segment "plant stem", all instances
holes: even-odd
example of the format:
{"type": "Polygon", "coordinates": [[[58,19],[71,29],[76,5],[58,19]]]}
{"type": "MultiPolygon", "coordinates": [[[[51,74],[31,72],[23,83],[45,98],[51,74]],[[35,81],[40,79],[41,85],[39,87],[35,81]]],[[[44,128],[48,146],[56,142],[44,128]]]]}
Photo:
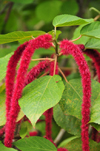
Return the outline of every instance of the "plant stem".
{"type": "Polygon", "coordinates": [[[94,18],[94,21],[96,21],[100,18],[100,14],[98,15],[94,18]]]}
{"type": "Polygon", "coordinates": [[[56,68],[57,60],[57,55],[55,55],[55,59],[54,66],[54,71],[53,75],[55,75],[56,68]]]}
{"type": "Polygon", "coordinates": [[[79,40],[82,36],[81,34],[79,37],[73,40],[69,40],[72,42],[79,40]]]}
{"type": "Polygon", "coordinates": [[[67,83],[69,83],[67,79],[66,78],[66,77],[60,68],[58,66],[58,69],[61,74],[67,83]]]}
{"type": "Polygon", "coordinates": [[[40,58],[36,59],[31,59],[31,61],[36,61],[45,60],[54,61],[54,59],[50,58],[40,58]]]}

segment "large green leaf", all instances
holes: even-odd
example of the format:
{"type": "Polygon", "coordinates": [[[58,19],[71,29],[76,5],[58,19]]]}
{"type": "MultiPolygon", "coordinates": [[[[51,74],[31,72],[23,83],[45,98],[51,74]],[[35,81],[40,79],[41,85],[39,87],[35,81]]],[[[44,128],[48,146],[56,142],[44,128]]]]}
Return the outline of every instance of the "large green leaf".
{"type": "Polygon", "coordinates": [[[75,135],[80,135],[81,133],[81,127],[80,129],[81,125],[81,120],[80,120],[73,116],[64,114],[61,109],[59,105],[57,104],[54,108],[54,118],[58,125],[65,129],[68,133],[75,135]]]}
{"type": "Polygon", "coordinates": [[[57,149],[54,145],[53,143],[52,143],[48,140],[42,137],[37,136],[33,136],[35,137],[32,137],[21,139],[16,142],[14,142],[14,145],[18,148],[23,151],[57,151],[57,149]]]}
{"type": "Polygon", "coordinates": [[[96,38],[100,39],[100,22],[99,21],[95,21],[97,22],[94,22],[83,27],[80,32],[81,34],[81,35],[90,37],[95,38],[96,38]]]}
{"type": "MultiPolygon", "coordinates": [[[[81,25],[78,27],[76,29],[73,36],[72,40],[77,38],[81,35],[80,32],[80,31],[83,27],[84,26],[86,25],[84,24],[82,25],[81,25]]],[[[85,46],[85,44],[88,40],[90,38],[86,36],[82,36],[81,38],[76,41],[73,42],[76,44],[84,44],[85,46]]]]}
{"type": "MultiPolygon", "coordinates": [[[[59,103],[61,107],[63,112],[64,112],[64,114],[75,116],[76,118],[81,119],[82,116],[81,113],[82,96],[82,89],[81,80],[79,79],[72,79],[74,80],[70,80],[65,86],[65,89],[63,93],[61,101],[59,103]]],[[[92,89],[91,106],[91,114],[90,119],[91,117],[91,123],[95,123],[100,124],[100,117],[99,119],[100,111],[100,107],[99,109],[100,103],[100,83],[99,83],[96,81],[92,80],[92,89]]]]}
{"type": "MultiPolygon", "coordinates": [[[[73,151],[74,148],[74,151],[82,151],[82,143],[81,138],[75,138],[77,139],[73,139],[69,142],[65,144],[64,145],[64,146],[63,145],[60,147],[65,147],[64,148],[68,149],[68,151],[73,151]]],[[[97,143],[92,140],[89,140],[90,151],[99,151],[100,149],[100,143],[97,143]]]]}
{"type": "Polygon", "coordinates": [[[62,95],[62,93],[64,89],[64,85],[62,81],[61,82],[61,77],[57,75],[53,76],[46,76],[38,79],[34,81],[25,87],[24,89],[22,98],[19,100],[19,104],[22,110],[25,114],[30,120],[34,127],[36,122],[43,113],[48,109],[52,107],[57,104],[60,100],[62,95]],[[56,82],[57,81],[59,82],[56,82]]]}
{"type": "Polygon", "coordinates": [[[43,21],[48,22],[52,21],[55,16],[59,14],[61,5],[63,3],[60,1],[45,1],[41,3],[37,6],[36,10],[36,14],[40,21],[41,20],[45,20],[43,21]]]}
{"type": "Polygon", "coordinates": [[[0,81],[5,77],[6,73],[6,69],[8,62],[10,58],[13,53],[11,53],[9,54],[4,57],[0,58],[0,81]]]}
{"type": "Polygon", "coordinates": [[[0,150],[3,151],[18,151],[16,149],[5,147],[4,144],[2,144],[1,140],[0,143],[0,150]]]}
{"type": "Polygon", "coordinates": [[[28,4],[33,2],[35,0],[9,0],[16,3],[28,4]]]}
{"type": "MultiPolygon", "coordinates": [[[[0,126],[2,126],[6,123],[6,119],[5,114],[6,114],[5,107],[6,109],[5,104],[5,91],[2,91],[0,94],[0,126]]],[[[24,114],[21,110],[17,119],[18,122],[24,115],[24,114]]]]}
{"type": "Polygon", "coordinates": [[[31,37],[37,37],[37,36],[45,34],[45,32],[43,31],[25,31],[27,32],[21,31],[17,31],[13,32],[3,35],[4,34],[0,35],[0,44],[9,43],[11,42],[23,40],[24,41],[22,42],[27,41],[31,39],[33,38],[31,37]]]}
{"type": "Polygon", "coordinates": [[[71,26],[80,25],[88,23],[93,22],[93,19],[83,19],[79,17],[71,15],[65,14],[64,15],[60,15],[55,17],[53,21],[53,26],[59,27],[66,26],[71,26]]]}
{"type": "Polygon", "coordinates": [[[88,49],[100,49],[100,39],[90,38],[85,45],[85,48],[88,49]]]}

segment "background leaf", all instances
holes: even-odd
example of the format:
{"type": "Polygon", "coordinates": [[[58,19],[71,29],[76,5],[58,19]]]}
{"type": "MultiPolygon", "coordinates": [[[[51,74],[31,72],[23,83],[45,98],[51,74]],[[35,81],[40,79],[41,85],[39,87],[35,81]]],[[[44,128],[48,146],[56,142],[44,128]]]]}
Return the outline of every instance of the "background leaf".
{"type": "Polygon", "coordinates": [[[80,120],[73,116],[64,114],[61,109],[59,105],[58,103],[54,108],[53,112],[54,110],[54,118],[58,125],[64,129],[69,133],[75,135],[80,135],[81,133],[81,120],[80,120]]]}
{"type": "Polygon", "coordinates": [[[31,39],[32,39],[32,35],[33,37],[37,37],[37,36],[45,34],[45,32],[43,31],[25,31],[27,32],[21,31],[14,31],[16,32],[7,33],[9,34],[4,34],[0,35],[0,44],[8,43],[16,41],[20,41],[22,43],[31,39]]]}
{"type": "MultiPolygon", "coordinates": [[[[72,151],[74,148],[74,151],[82,151],[82,143],[81,138],[77,138],[70,141],[70,142],[65,145],[64,143],[64,146],[61,146],[67,149],[69,150],[67,151],[72,151]]],[[[96,143],[95,141],[91,140],[89,140],[90,151],[99,151],[100,149],[100,143],[96,143]]]]}
{"type": "Polygon", "coordinates": [[[0,150],[3,151],[18,151],[16,149],[5,147],[4,144],[2,144],[1,140],[0,143],[0,150]]]}
{"type": "Polygon", "coordinates": [[[19,99],[19,104],[22,110],[25,114],[30,120],[34,127],[36,122],[43,113],[48,109],[52,107],[58,103],[61,98],[63,90],[64,90],[64,85],[62,81],[61,82],[61,77],[57,75],[53,76],[46,76],[38,79],[32,82],[24,88],[23,94],[22,98],[19,99]],[[58,81],[57,83],[55,82],[58,81]]]}
{"type": "Polygon", "coordinates": [[[81,34],[81,35],[90,37],[95,38],[96,38],[100,39],[100,29],[99,31],[100,27],[100,22],[98,21],[96,21],[83,27],[80,32],[81,34]]]}
{"type": "Polygon", "coordinates": [[[21,139],[16,142],[14,142],[14,144],[15,146],[23,151],[46,151],[44,150],[49,151],[57,151],[57,149],[54,145],[53,143],[52,143],[48,140],[42,137],[37,136],[33,136],[35,137],[32,137],[21,139]]]}
{"type": "Polygon", "coordinates": [[[28,4],[33,2],[35,0],[9,0],[16,3],[28,4]]]}
{"type": "Polygon", "coordinates": [[[85,47],[87,49],[100,49],[100,39],[91,38],[86,42],[85,47]]]}
{"type": "Polygon", "coordinates": [[[65,14],[64,15],[60,15],[55,17],[53,21],[53,26],[59,27],[66,26],[71,26],[80,25],[88,23],[93,22],[93,19],[83,19],[79,17],[71,15],[65,14]]]}

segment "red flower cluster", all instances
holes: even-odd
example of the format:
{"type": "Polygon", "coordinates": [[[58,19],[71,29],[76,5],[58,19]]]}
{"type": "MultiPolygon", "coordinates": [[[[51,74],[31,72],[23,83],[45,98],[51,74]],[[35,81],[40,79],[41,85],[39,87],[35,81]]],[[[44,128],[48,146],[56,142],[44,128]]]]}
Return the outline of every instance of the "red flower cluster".
{"type": "Polygon", "coordinates": [[[82,143],[82,147],[83,151],[89,151],[89,141],[88,130],[88,126],[90,111],[90,105],[91,89],[91,82],[89,69],[87,64],[84,58],[83,54],[80,50],[78,46],[67,40],[63,40],[60,45],[61,50],[62,49],[61,53],[65,54],[63,55],[67,55],[69,54],[73,55],[74,58],[79,67],[79,70],[82,77],[83,94],[82,112],[82,123],[81,128],[82,130],[81,129],[82,143]]]}

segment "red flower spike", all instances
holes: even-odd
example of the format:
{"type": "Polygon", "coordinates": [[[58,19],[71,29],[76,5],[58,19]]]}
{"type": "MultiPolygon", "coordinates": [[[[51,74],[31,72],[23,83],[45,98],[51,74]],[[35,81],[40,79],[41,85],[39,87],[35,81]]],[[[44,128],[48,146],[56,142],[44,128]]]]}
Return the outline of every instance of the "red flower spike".
{"type": "MultiPolygon", "coordinates": [[[[51,139],[52,139],[52,135],[51,137],[52,131],[51,132],[52,128],[52,120],[53,112],[53,108],[48,109],[44,114],[45,116],[46,126],[46,138],[51,139]]],[[[50,75],[53,76],[54,72],[54,63],[56,62],[51,62],[50,65],[50,75]]],[[[55,74],[58,74],[58,64],[56,64],[56,68],[55,71],[56,69],[55,74]]]]}
{"type": "Polygon", "coordinates": [[[63,148],[58,148],[57,151],[69,151],[67,149],[63,148]]]}
{"type": "Polygon", "coordinates": [[[25,49],[22,56],[19,69],[18,72],[16,80],[15,89],[14,89],[11,101],[11,106],[9,114],[9,117],[6,123],[6,125],[5,138],[4,143],[6,147],[11,147],[12,145],[12,140],[14,136],[14,132],[16,123],[16,119],[18,115],[20,109],[18,104],[18,100],[21,96],[22,91],[24,86],[25,78],[26,73],[30,62],[31,61],[31,57],[36,49],[40,48],[41,47],[45,48],[46,49],[52,46],[52,43],[49,41],[52,41],[52,36],[48,34],[46,34],[41,36],[40,36],[35,39],[29,41],[29,43],[25,49]]]}
{"type": "Polygon", "coordinates": [[[28,42],[23,43],[25,44],[20,45],[11,57],[8,63],[6,77],[6,117],[8,120],[9,110],[10,112],[10,107],[11,99],[14,87],[14,82],[16,71],[16,67],[19,60],[24,50],[28,43],[28,42]]]}
{"type": "Polygon", "coordinates": [[[50,64],[51,63],[47,60],[45,61],[43,61],[39,63],[39,64],[32,68],[26,76],[25,81],[25,85],[29,84],[30,83],[38,76],[39,76],[39,75],[43,70],[47,69],[50,64]]]}
{"type": "Polygon", "coordinates": [[[74,58],[75,59],[77,64],[78,64],[80,73],[82,77],[83,94],[82,112],[82,120],[81,131],[82,147],[83,151],[89,151],[89,143],[88,128],[89,126],[88,125],[90,113],[90,108],[89,110],[90,106],[91,90],[91,83],[90,72],[87,64],[84,58],[83,54],[80,50],[78,46],[67,40],[63,40],[60,45],[61,50],[62,49],[61,53],[63,53],[63,55],[72,54],[74,58]]]}

